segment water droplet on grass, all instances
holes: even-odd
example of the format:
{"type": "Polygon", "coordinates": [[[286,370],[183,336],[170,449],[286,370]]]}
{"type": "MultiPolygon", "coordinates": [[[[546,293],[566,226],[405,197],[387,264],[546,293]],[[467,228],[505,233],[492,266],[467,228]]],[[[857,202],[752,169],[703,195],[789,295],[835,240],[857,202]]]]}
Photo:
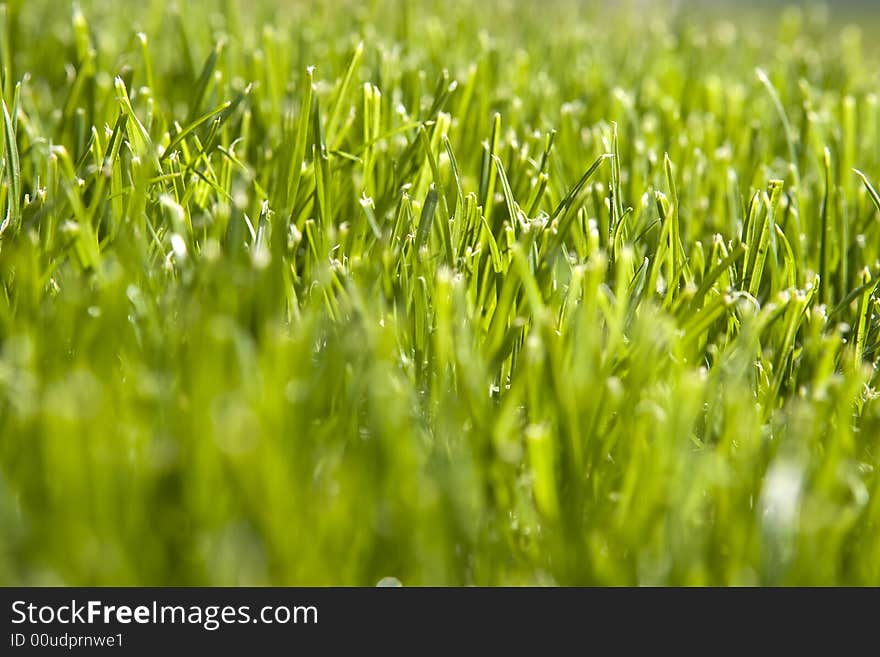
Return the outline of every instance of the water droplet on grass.
{"type": "Polygon", "coordinates": [[[384,577],[375,585],[378,587],[402,587],[403,585],[400,580],[394,577],[384,577]]]}

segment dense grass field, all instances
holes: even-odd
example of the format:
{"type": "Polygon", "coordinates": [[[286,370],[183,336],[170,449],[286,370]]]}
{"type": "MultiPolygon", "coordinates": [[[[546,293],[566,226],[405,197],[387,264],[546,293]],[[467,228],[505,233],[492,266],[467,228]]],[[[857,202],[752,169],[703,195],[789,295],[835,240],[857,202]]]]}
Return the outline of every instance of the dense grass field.
{"type": "Polygon", "coordinates": [[[411,584],[880,585],[880,401],[878,397],[880,242],[880,68],[866,6],[861,28],[844,25],[826,9],[700,10],[660,3],[472,2],[93,1],[15,0],[0,5],[3,118],[0,219],[0,584],[372,585],[386,576],[411,584]]]}

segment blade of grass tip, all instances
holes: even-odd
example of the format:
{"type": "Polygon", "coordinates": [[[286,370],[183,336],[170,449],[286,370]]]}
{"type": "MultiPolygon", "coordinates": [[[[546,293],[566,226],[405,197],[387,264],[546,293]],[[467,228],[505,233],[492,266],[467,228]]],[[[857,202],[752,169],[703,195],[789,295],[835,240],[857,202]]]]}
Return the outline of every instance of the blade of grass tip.
{"type": "MultiPolygon", "coordinates": [[[[743,208],[743,214],[744,218],[740,238],[741,241],[748,246],[753,241],[754,225],[754,221],[757,210],[757,204],[759,200],[759,193],[755,192],[749,199],[748,206],[743,208]]],[[[747,253],[747,263],[751,261],[752,253],[747,253]]],[[[743,274],[745,274],[747,268],[744,268],[743,274]]]]}
{"type": "MultiPolygon", "coordinates": [[[[768,189],[765,197],[768,216],[768,224],[770,243],[774,257],[778,260],[778,255],[776,221],[779,215],[779,210],[781,202],[784,185],[784,180],[780,179],[771,179],[768,184],[768,189]]],[[[774,266],[770,268],[771,278],[771,287],[776,290],[779,286],[778,278],[780,273],[778,267],[774,266]]],[[[782,272],[787,276],[793,276],[793,271],[782,272]]],[[[787,254],[783,254],[784,259],[787,254]]]]}
{"type": "Polygon", "coordinates": [[[10,48],[9,29],[9,11],[6,2],[0,5],[0,76],[2,76],[2,95],[4,99],[9,96],[11,89],[11,83],[14,73],[12,69],[12,60],[10,48]]]}
{"type": "Polygon", "coordinates": [[[81,65],[92,57],[90,50],[92,50],[90,27],[84,14],[78,3],[74,3],[72,15],[73,39],[78,65],[81,65]]]}
{"type": "Polygon", "coordinates": [[[485,181],[485,185],[481,184],[481,194],[482,204],[484,209],[483,214],[491,227],[491,220],[492,208],[494,204],[494,193],[497,173],[495,168],[492,164],[492,158],[497,154],[500,137],[500,129],[501,117],[500,113],[496,113],[493,118],[493,125],[491,139],[486,150],[484,152],[484,163],[482,180],[485,181]]]}
{"type": "Polygon", "coordinates": [[[134,112],[125,84],[121,77],[116,76],[114,83],[117,95],[117,99],[128,118],[126,129],[127,134],[135,155],[145,160],[148,159],[153,162],[157,169],[161,169],[160,163],[148,133],[134,112]]]}
{"type": "Polygon", "coordinates": [[[153,90],[156,91],[153,71],[151,59],[149,55],[148,38],[144,32],[138,32],[136,36],[141,45],[141,52],[144,65],[145,76],[148,87],[153,90]]]}
{"type": "Polygon", "coordinates": [[[93,134],[90,129],[86,128],[86,111],[81,107],[77,107],[73,114],[73,142],[72,147],[78,164],[82,158],[88,151],[89,146],[86,137],[86,132],[93,134]]]}
{"type": "Polygon", "coordinates": [[[480,220],[488,240],[493,269],[497,273],[504,271],[504,266],[499,247],[489,225],[484,216],[479,212],[480,216],[480,220]]]}
{"type": "MultiPolygon", "coordinates": [[[[373,134],[373,127],[376,122],[368,114],[372,115],[372,107],[375,103],[371,97],[368,106],[365,102],[364,142],[350,153],[331,148],[330,153],[351,159],[355,161],[362,161],[361,157],[367,150],[381,142],[402,133],[408,132],[423,126],[430,126],[433,122],[411,122],[392,128],[380,133],[373,134]]],[[[381,92],[375,87],[369,83],[364,84],[364,94],[375,95],[381,102],[381,92]]],[[[410,142],[409,148],[419,145],[417,141],[410,142]]]]}
{"type": "Polygon", "coordinates": [[[668,153],[664,153],[664,167],[672,204],[670,232],[670,249],[673,260],[673,281],[670,286],[670,290],[677,284],[685,267],[685,258],[684,249],[681,238],[680,205],[674,174],[673,165],[668,153]]]}
{"type": "Polygon", "coordinates": [[[705,296],[715,283],[737,260],[745,251],[745,246],[740,243],[735,245],[724,259],[710,270],[702,280],[699,288],[690,301],[689,306],[690,310],[695,310],[699,308],[705,296]]]}
{"type": "Polygon", "coordinates": [[[526,208],[525,212],[527,217],[534,218],[547,187],[549,179],[549,177],[544,171],[538,174],[537,180],[532,189],[529,198],[526,203],[526,208]]]}
{"type": "Polygon", "coordinates": [[[160,205],[168,212],[170,227],[172,232],[172,240],[175,239],[173,235],[177,235],[179,239],[183,239],[187,249],[190,250],[193,248],[193,239],[194,235],[191,220],[188,216],[184,208],[173,199],[170,195],[162,194],[159,198],[160,205]]]}
{"type": "Polygon", "coordinates": [[[829,279],[827,272],[827,259],[828,249],[827,245],[828,237],[828,218],[831,201],[832,188],[831,185],[831,156],[830,151],[826,146],[823,151],[824,187],[824,191],[820,214],[821,221],[820,228],[820,245],[819,276],[823,284],[821,289],[819,290],[820,302],[827,302],[829,297],[827,288],[829,279]]]}
{"type": "Polygon", "coordinates": [[[734,306],[734,299],[732,295],[724,293],[711,298],[699,311],[689,314],[680,326],[683,335],[682,342],[687,345],[691,344],[699,340],[722,315],[734,306]]]}
{"type": "Polygon", "coordinates": [[[837,222],[832,230],[837,242],[838,261],[836,283],[841,295],[851,286],[849,276],[849,269],[851,265],[849,254],[850,244],[850,215],[846,207],[847,192],[840,185],[835,185],[835,210],[837,222]]]}
{"type": "MultiPolygon", "coordinates": [[[[435,188],[437,192],[442,219],[439,224],[443,240],[447,264],[452,265],[453,259],[452,239],[449,226],[448,219],[450,215],[437,159],[434,154],[431,140],[428,136],[427,129],[421,124],[419,128],[421,142],[429,163],[435,188]]],[[[435,130],[440,130],[439,122],[435,130]]]]}
{"type": "Polygon", "coordinates": [[[15,131],[5,100],[0,100],[2,104],[4,135],[4,151],[6,162],[6,169],[8,189],[7,200],[7,213],[0,230],[1,235],[10,225],[14,235],[20,229],[22,220],[21,207],[21,171],[15,131]]]}
{"type": "Polygon", "coordinates": [[[431,172],[433,183],[438,191],[440,201],[445,204],[445,194],[437,160],[434,154],[431,142],[427,129],[423,123],[418,126],[419,140],[423,150],[431,172]]]}
{"type": "Polygon", "coordinates": [[[783,246],[785,282],[787,288],[792,288],[796,286],[796,263],[792,248],[782,229],[778,224],[774,224],[775,229],[777,236],[780,240],[783,246]]]}
{"type": "Polygon", "coordinates": [[[453,257],[461,255],[461,249],[467,228],[467,209],[465,203],[465,196],[461,179],[459,167],[456,159],[448,136],[444,133],[443,138],[444,146],[448,157],[456,190],[456,204],[453,216],[453,220],[450,237],[450,248],[452,249],[453,257]]]}
{"type": "Polygon", "coordinates": [[[195,154],[189,160],[183,178],[185,180],[189,179],[190,175],[195,174],[201,178],[222,195],[229,196],[216,181],[216,174],[209,158],[211,153],[216,145],[223,119],[222,114],[213,120],[204,144],[201,143],[197,135],[192,135],[195,146],[195,154]],[[204,171],[200,171],[198,166],[204,162],[204,171]]]}
{"type": "Polygon", "coordinates": [[[100,162],[104,159],[101,150],[101,145],[97,137],[97,130],[93,125],[89,132],[89,137],[86,141],[79,158],[75,163],[75,170],[81,178],[85,172],[86,167],[91,165],[91,162],[100,162]]]}
{"type": "Polygon", "coordinates": [[[776,361],[773,367],[773,379],[770,394],[771,404],[767,405],[768,410],[776,406],[782,384],[794,356],[794,349],[796,337],[806,312],[812,301],[815,294],[815,287],[809,287],[806,291],[796,290],[788,296],[788,301],[782,304],[781,308],[786,309],[788,315],[783,334],[782,342],[776,356],[776,361]]]}
{"type": "Polygon", "coordinates": [[[287,188],[288,192],[286,196],[287,203],[290,208],[291,215],[296,204],[302,173],[302,165],[305,158],[306,148],[310,122],[310,116],[312,108],[312,97],[314,86],[314,66],[308,66],[305,72],[303,94],[291,163],[287,188]]]}
{"type": "Polygon", "coordinates": [[[413,309],[412,313],[413,319],[413,340],[417,357],[415,363],[419,377],[424,376],[426,356],[430,337],[429,333],[430,319],[430,305],[427,281],[422,275],[416,278],[412,296],[413,309]]]}
{"type": "Polygon", "coordinates": [[[431,121],[436,118],[439,112],[443,110],[450,95],[457,87],[457,80],[450,81],[448,71],[443,70],[438,80],[438,83],[434,93],[434,100],[427,114],[423,119],[423,122],[431,121]]]}
{"type": "MultiPolygon", "coordinates": [[[[611,196],[611,221],[608,227],[608,233],[609,241],[613,245],[613,239],[618,223],[622,220],[623,210],[621,198],[620,165],[617,123],[612,121],[611,165],[611,186],[610,190],[611,196]]],[[[614,254],[612,248],[612,260],[614,254]]],[[[666,158],[668,162],[668,153],[666,158]]]]}
{"type": "MultiPolygon", "coordinates": [[[[253,83],[249,83],[234,98],[221,113],[220,117],[222,121],[226,120],[241,106],[244,101],[250,97],[253,89],[253,83]]],[[[247,128],[243,126],[242,132],[247,132],[247,128]]],[[[246,141],[246,137],[244,135],[239,139],[246,141]]]]}
{"type": "Polygon", "coordinates": [[[853,169],[853,172],[860,178],[870,197],[876,209],[880,212],[880,196],[865,174],[861,171],[857,169],[853,169]]]}
{"type": "Polygon", "coordinates": [[[330,190],[330,178],[329,157],[321,122],[321,115],[319,101],[316,95],[313,104],[313,155],[316,193],[318,201],[318,214],[322,223],[318,225],[322,230],[332,219],[332,211],[331,207],[332,197],[330,190]]]}
{"type": "MultiPolygon", "coordinates": [[[[362,157],[363,163],[363,186],[366,194],[371,197],[375,197],[374,162],[376,149],[374,147],[376,134],[373,129],[377,122],[373,117],[374,112],[381,102],[381,91],[369,82],[365,82],[363,86],[363,136],[365,144],[362,157]]],[[[412,148],[416,148],[416,141],[413,141],[412,148]]]]}
{"type": "Polygon", "coordinates": [[[770,96],[772,102],[784,129],[789,153],[790,160],[793,166],[793,170],[795,177],[795,187],[800,188],[800,182],[798,168],[798,161],[796,143],[797,137],[793,130],[780,98],[776,90],[765,71],[760,68],[756,68],[755,73],[761,83],[765,88],[770,96]]]}
{"type": "Polygon", "coordinates": [[[513,266],[501,279],[500,288],[497,293],[496,305],[492,310],[486,332],[486,345],[489,361],[497,364],[509,355],[510,345],[506,338],[511,320],[516,314],[516,303],[522,283],[520,277],[521,271],[519,267],[513,266]]]}
{"type": "MultiPolygon", "coordinates": [[[[469,192],[465,198],[465,229],[462,233],[458,254],[460,258],[466,257],[470,250],[471,259],[480,253],[483,240],[483,231],[487,225],[482,214],[482,208],[479,204],[476,192],[469,192]]],[[[474,279],[474,286],[482,285],[481,281],[474,279]]]]}
{"type": "Polygon", "coordinates": [[[618,258],[622,251],[624,245],[626,222],[628,216],[634,213],[633,207],[627,207],[622,213],[620,218],[611,236],[611,246],[614,256],[611,260],[612,262],[618,258]]]}
{"type": "Polygon", "coordinates": [[[75,181],[76,177],[71,159],[67,151],[59,145],[53,151],[57,158],[63,181],[68,202],[78,225],[78,231],[75,236],[75,251],[83,268],[87,270],[93,270],[100,261],[100,251],[97,234],[88,217],[79,188],[75,181]]]}
{"type": "MultiPolygon", "coordinates": [[[[857,134],[856,103],[855,98],[848,94],[843,98],[841,117],[841,130],[843,137],[843,144],[841,150],[840,170],[845,171],[853,168],[856,161],[856,144],[857,134]]],[[[845,197],[854,202],[855,196],[854,179],[847,178],[841,182],[844,191],[845,197]]]]}
{"type": "Polygon", "coordinates": [[[543,320],[544,308],[544,303],[539,284],[531,269],[527,255],[523,251],[521,243],[516,243],[510,248],[512,266],[516,269],[517,273],[533,315],[538,320],[543,320]]]}
{"type": "Polygon", "coordinates": [[[599,167],[605,160],[610,158],[612,154],[604,153],[597,158],[578,181],[560,202],[550,216],[549,222],[556,218],[573,203],[575,198],[594,174],[599,167]]]}
{"type": "Polygon", "coordinates": [[[410,198],[406,193],[402,193],[399,200],[395,217],[391,232],[390,243],[393,249],[397,249],[399,241],[408,229],[412,222],[412,213],[410,205],[410,198]]]}
{"type": "Polygon", "coordinates": [[[521,216],[521,212],[513,196],[509,181],[501,160],[498,156],[493,156],[493,160],[500,180],[505,201],[512,225],[521,227],[524,223],[521,216]]]}
{"type": "Polygon", "coordinates": [[[215,45],[205,62],[192,94],[190,108],[187,120],[188,123],[193,122],[199,114],[203,100],[217,64],[217,61],[224,47],[224,41],[220,40],[215,45]]]}
{"type": "MultiPolygon", "coordinates": [[[[122,167],[116,165],[125,132],[125,129],[129,116],[120,110],[118,118],[106,150],[99,161],[104,161],[103,172],[106,177],[109,173],[109,192],[112,210],[115,217],[123,217],[125,202],[122,191],[124,184],[122,167]],[[112,158],[108,163],[108,157],[112,158]]],[[[92,211],[92,219],[99,211],[100,205],[96,202],[92,211]]],[[[121,227],[121,222],[117,225],[121,227]]]]}
{"type": "Polygon", "coordinates": [[[207,160],[208,156],[212,153],[215,148],[219,148],[220,129],[233,114],[246,97],[247,98],[250,94],[253,85],[249,85],[241,92],[232,101],[223,104],[226,105],[212,121],[210,129],[203,145],[200,144],[198,137],[194,132],[190,132],[199,150],[195,157],[190,158],[187,168],[187,176],[202,160],[206,161],[208,168],[212,168],[207,160]]]}
{"type": "Polygon", "coordinates": [[[352,81],[359,66],[363,55],[364,45],[362,40],[356,47],[350,61],[344,77],[339,89],[336,99],[327,124],[326,134],[332,148],[335,149],[339,147],[341,135],[337,134],[338,125],[340,120],[343,107],[348,96],[352,81]]]}
{"type": "Polygon", "coordinates": [[[869,287],[871,282],[871,275],[870,271],[866,266],[862,273],[862,285],[867,287],[865,291],[860,298],[857,316],[857,323],[855,341],[855,349],[854,358],[856,367],[861,362],[865,350],[866,336],[868,324],[868,319],[873,291],[877,286],[869,287]]]}
{"type": "Polygon", "coordinates": [[[444,134],[443,139],[445,149],[449,158],[450,165],[456,187],[457,199],[458,204],[457,209],[463,208],[464,202],[464,195],[459,168],[453,151],[448,136],[444,134]]]}
{"type": "MultiPolygon", "coordinates": [[[[19,115],[19,110],[21,102],[21,95],[22,81],[16,83],[14,88],[12,108],[11,109],[10,114],[12,121],[13,130],[17,136],[18,135],[19,115]]],[[[25,81],[26,81],[30,78],[26,74],[25,81]]]]}
{"type": "MultiPolygon", "coordinates": [[[[108,142],[106,153],[102,159],[102,175],[98,177],[98,181],[93,195],[93,199],[89,211],[90,221],[92,221],[100,205],[104,199],[104,190],[108,179],[112,179],[114,172],[114,167],[120,148],[122,141],[122,133],[127,122],[128,118],[126,114],[120,111],[108,142]]],[[[121,203],[113,210],[120,210],[118,216],[122,216],[122,208],[121,203]]]]}
{"type": "Polygon", "coordinates": [[[740,281],[740,290],[745,290],[752,270],[757,252],[757,243],[759,235],[755,235],[759,232],[758,222],[761,214],[760,193],[756,191],[751,197],[746,214],[746,219],[744,223],[745,243],[746,251],[740,281]]]}
{"type": "Polygon", "coordinates": [[[636,311],[643,298],[646,288],[648,271],[650,263],[649,258],[644,257],[640,265],[636,271],[628,286],[628,293],[629,303],[625,325],[629,327],[635,317],[636,311]]]}
{"type": "Polygon", "coordinates": [[[861,296],[869,288],[873,291],[880,282],[880,278],[876,274],[869,282],[864,283],[848,293],[841,301],[836,304],[832,310],[828,313],[826,322],[829,322],[847,309],[853,301],[861,296]]]}
{"type": "Polygon", "coordinates": [[[671,283],[673,268],[673,264],[669,246],[670,242],[671,223],[669,219],[669,202],[665,194],[659,190],[655,190],[654,194],[655,204],[658,214],[661,227],[656,250],[653,255],[648,278],[648,290],[651,295],[657,292],[657,283],[662,267],[666,266],[667,289],[671,283]]]}
{"type": "Polygon", "coordinates": [[[647,224],[636,236],[633,241],[633,244],[637,244],[641,242],[652,230],[658,226],[662,226],[662,222],[660,218],[657,218],[647,224]]]}
{"type": "Polygon", "coordinates": [[[545,142],[545,147],[542,153],[538,168],[538,174],[546,173],[549,160],[549,156],[552,150],[557,132],[554,128],[548,132],[545,142]]]}
{"type": "Polygon", "coordinates": [[[545,245],[544,256],[554,253],[562,244],[575,216],[574,214],[566,215],[565,211],[570,207],[578,195],[603,162],[610,157],[609,153],[604,153],[596,159],[579,180],[559,203],[542,228],[542,233],[552,226],[557,217],[562,217],[555,231],[545,245]]]}
{"type": "Polygon", "coordinates": [[[762,214],[761,226],[757,244],[757,249],[749,283],[749,293],[753,298],[757,298],[763,276],[764,267],[767,253],[770,245],[771,234],[770,230],[769,201],[765,194],[763,198],[765,210],[762,214]]]}
{"type": "Polygon", "coordinates": [[[181,128],[175,135],[165,149],[160,157],[160,161],[164,161],[185,138],[194,131],[217,115],[228,109],[233,103],[233,101],[225,101],[224,103],[194,120],[185,127],[181,128]]]}
{"type": "Polygon", "coordinates": [[[421,213],[418,226],[415,244],[417,251],[425,244],[428,238],[438,201],[438,195],[433,183],[429,188],[421,213]]]}
{"type": "MultiPolygon", "coordinates": [[[[313,263],[319,263],[322,259],[320,254],[325,252],[323,240],[324,233],[317,231],[316,225],[314,219],[309,219],[304,222],[303,232],[305,242],[308,246],[308,251],[311,256],[313,263]]],[[[362,206],[367,210],[362,200],[362,206]]]]}
{"type": "Polygon", "coordinates": [[[254,244],[256,249],[265,249],[267,246],[269,227],[269,223],[268,219],[269,213],[269,205],[267,200],[264,200],[261,205],[261,209],[258,220],[256,232],[254,238],[254,244]]]}

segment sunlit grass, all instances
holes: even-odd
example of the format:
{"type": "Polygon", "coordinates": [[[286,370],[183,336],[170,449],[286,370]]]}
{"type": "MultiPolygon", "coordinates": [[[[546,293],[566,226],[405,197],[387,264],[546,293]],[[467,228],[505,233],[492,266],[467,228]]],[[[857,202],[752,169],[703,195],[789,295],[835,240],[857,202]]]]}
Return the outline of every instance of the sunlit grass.
{"type": "Polygon", "coordinates": [[[880,239],[878,71],[859,28],[832,26],[822,12],[765,13],[760,21],[706,18],[697,13],[536,3],[287,3],[264,0],[187,3],[25,0],[0,7],[3,128],[0,213],[0,582],[7,584],[374,584],[385,576],[415,584],[880,584],[880,411],[875,390],[880,341],[880,239]]]}

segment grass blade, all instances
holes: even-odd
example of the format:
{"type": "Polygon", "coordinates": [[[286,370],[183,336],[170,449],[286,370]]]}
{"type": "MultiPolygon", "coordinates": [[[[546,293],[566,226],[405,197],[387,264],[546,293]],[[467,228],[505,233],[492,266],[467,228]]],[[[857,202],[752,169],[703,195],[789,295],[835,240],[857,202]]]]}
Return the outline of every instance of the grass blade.
{"type": "Polygon", "coordinates": [[[6,215],[0,230],[1,235],[9,228],[14,236],[20,230],[22,221],[21,196],[21,169],[15,130],[5,100],[0,100],[2,104],[4,135],[4,150],[6,178],[8,186],[6,215]]]}

